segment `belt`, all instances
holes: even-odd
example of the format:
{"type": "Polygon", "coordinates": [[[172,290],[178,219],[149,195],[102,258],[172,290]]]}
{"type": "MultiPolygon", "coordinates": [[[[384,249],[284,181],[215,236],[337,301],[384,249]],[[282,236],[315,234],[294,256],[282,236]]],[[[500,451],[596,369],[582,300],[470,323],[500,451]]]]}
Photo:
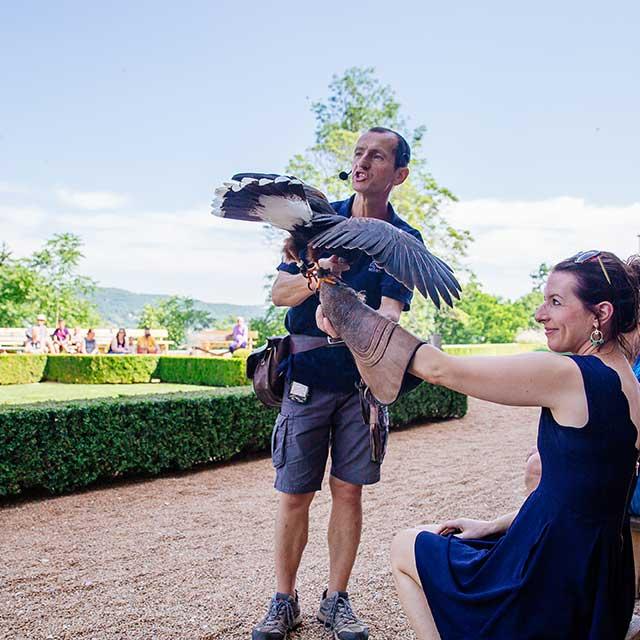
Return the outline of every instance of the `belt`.
{"type": "Polygon", "coordinates": [[[313,350],[318,348],[329,347],[345,347],[344,341],[327,336],[323,337],[319,336],[311,336],[300,334],[291,334],[289,337],[290,354],[300,353],[313,350]]]}

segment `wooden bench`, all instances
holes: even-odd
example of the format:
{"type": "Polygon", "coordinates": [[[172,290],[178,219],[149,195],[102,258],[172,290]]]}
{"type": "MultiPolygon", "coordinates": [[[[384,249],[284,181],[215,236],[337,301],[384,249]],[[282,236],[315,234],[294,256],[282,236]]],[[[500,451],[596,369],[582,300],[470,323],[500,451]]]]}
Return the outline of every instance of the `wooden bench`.
{"type": "MultiPolygon", "coordinates": [[[[26,340],[26,334],[27,328],[23,327],[0,328],[0,352],[12,352],[16,353],[25,351],[24,345],[26,340]]],[[[112,328],[94,328],[99,353],[106,353],[117,330],[112,328]]],[[[168,331],[165,329],[152,329],[151,334],[155,339],[161,353],[166,353],[171,342],[168,339],[168,331]]],[[[136,340],[144,334],[144,329],[125,329],[127,338],[132,337],[136,340]]],[[[86,336],[87,328],[79,328],[83,338],[86,336]]],[[[48,328],[50,336],[53,332],[53,328],[48,328]]],[[[76,328],[70,328],[72,335],[76,328]]]]}
{"type": "MultiPolygon", "coordinates": [[[[118,329],[104,328],[95,328],[96,343],[100,353],[107,353],[111,343],[116,334],[118,329]]],[[[159,349],[159,353],[166,353],[171,343],[168,339],[168,331],[165,329],[152,329],[151,334],[154,338],[159,349]]],[[[144,335],[144,329],[129,329],[125,327],[127,346],[130,337],[134,338],[136,343],[138,338],[144,335]]],[[[82,330],[84,336],[87,330],[82,330]]]]}
{"type": "Polygon", "coordinates": [[[26,339],[26,328],[0,328],[0,352],[23,352],[26,339]]]}
{"type": "MultiPolygon", "coordinates": [[[[228,331],[215,329],[206,329],[197,333],[196,338],[198,347],[205,350],[210,351],[222,350],[227,351],[232,340],[227,337],[231,335],[231,330],[228,331]]],[[[259,335],[258,331],[249,331],[248,336],[247,348],[252,351],[257,340],[259,335]]]]}

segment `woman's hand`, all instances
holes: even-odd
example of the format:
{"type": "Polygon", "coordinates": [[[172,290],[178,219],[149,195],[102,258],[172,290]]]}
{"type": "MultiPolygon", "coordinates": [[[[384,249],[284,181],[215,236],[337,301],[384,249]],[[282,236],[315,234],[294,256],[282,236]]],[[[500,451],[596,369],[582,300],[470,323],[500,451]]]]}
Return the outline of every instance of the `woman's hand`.
{"type": "Polygon", "coordinates": [[[319,329],[335,339],[339,339],[339,336],[329,320],[325,317],[323,313],[322,306],[318,305],[316,312],[316,322],[319,329]]]}
{"type": "Polygon", "coordinates": [[[495,524],[493,521],[476,520],[464,518],[458,518],[439,524],[436,528],[435,533],[442,535],[448,535],[452,533],[463,539],[480,539],[491,535],[497,532],[495,524]]]}

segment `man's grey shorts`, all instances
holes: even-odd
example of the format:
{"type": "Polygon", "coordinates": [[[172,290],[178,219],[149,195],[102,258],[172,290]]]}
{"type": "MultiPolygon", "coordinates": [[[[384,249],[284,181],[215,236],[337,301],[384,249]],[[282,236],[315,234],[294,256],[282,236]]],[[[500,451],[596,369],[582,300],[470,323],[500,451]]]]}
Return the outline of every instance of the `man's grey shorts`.
{"type": "Polygon", "coordinates": [[[331,449],[331,475],[346,482],[357,485],[373,484],[380,480],[380,463],[371,462],[369,427],[363,420],[358,391],[347,393],[311,389],[309,398],[304,405],[289,399],[289,383],[285,386],[282,406],[272,433],[272,460],[276,473],[275,488],[282,492],[295,494],[313,492],[321,489],[328,454],[331,449]]]}

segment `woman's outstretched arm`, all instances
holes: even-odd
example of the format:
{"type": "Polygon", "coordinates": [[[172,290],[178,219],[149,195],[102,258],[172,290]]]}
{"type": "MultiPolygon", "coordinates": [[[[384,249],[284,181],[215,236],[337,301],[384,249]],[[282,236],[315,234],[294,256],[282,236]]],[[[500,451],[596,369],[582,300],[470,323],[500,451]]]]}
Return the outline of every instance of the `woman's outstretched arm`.
{"type": "MultiPolygon", "coordinates": [[[[451,356],[430,345],[422,345],[413,357],[408,372],[430,383],[447,387],[453,390],[481,399],[512,406],[537,406],[563,410],[559,412],[572,421],[583,418],[586,424],[587,403],[581,374],[576,364],[569,358],[552,353],[534,353],[510,356],[451,356]]],[[[318,327],[333,337],[339,336],[319,305],[316,315],[318,327]]],[[[563,416],[554,412],[555,420],[562,420],[563,416]]]]}
{"type": "Polygon", "coordinates": [[[431,383],[443,386],[477,398],[511,406],[539,406],[553,408],[566,406],[567,400],[584,397],[584,387],[579,369],[571,359],[553,353],[536,353],[508,356],[451,356],[429,345],[423,345],[418,349],[409,369],[411,373],[431,383]]]}

